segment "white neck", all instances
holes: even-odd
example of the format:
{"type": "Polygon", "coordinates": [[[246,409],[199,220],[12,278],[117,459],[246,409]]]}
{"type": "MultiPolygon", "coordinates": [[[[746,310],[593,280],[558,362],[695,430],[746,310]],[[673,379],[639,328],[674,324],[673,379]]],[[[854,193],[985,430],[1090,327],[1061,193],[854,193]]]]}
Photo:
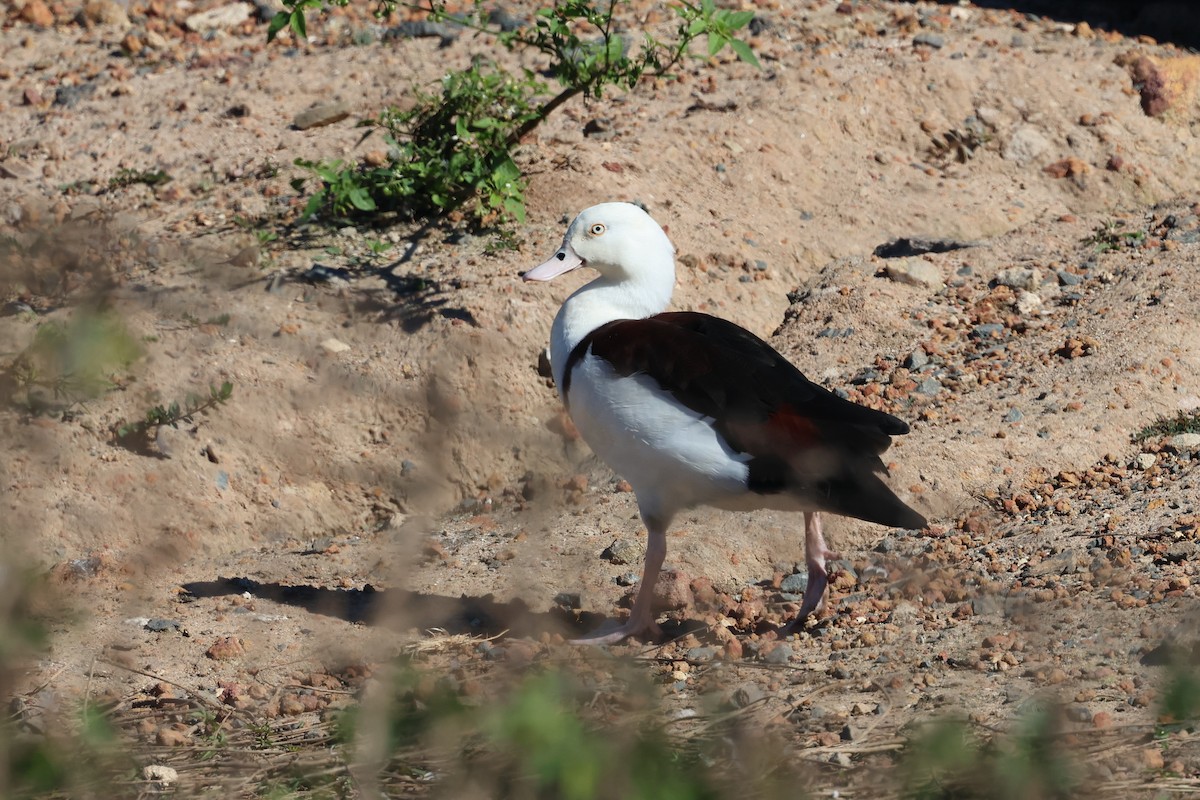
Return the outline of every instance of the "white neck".
{"type": "Polygon", "coordinates": [[[628,275],[617,281],[602,275],[574,292],[562,305],[553,323],[551,334],[551,363],[555,381],[561,395],[566,361],[574,348],[587,334],[606,323],[622,319],[643,319],[665,311],[670,302],[675,280],[673,261],[670,269],[651,270],[634,277],[628,275]]]}

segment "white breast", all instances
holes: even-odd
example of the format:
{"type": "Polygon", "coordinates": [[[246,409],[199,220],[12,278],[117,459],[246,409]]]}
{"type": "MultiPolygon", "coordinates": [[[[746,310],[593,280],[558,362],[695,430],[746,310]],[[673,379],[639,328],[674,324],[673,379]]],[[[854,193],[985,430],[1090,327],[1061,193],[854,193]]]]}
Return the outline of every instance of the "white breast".
{"type": "Polygon", "coordinates": [[[745,494],[748,474],[747,457],[730,449],[710,423],[710,419],[680,404],[647,375],[621,376],[605,361],[589,354],[577,363],[570,378],[569,408],[575,425],[594,452],[631,484],[644,511],[672,513],[679,509],[700,504],[719,504],[723,497],[745,494]]]}

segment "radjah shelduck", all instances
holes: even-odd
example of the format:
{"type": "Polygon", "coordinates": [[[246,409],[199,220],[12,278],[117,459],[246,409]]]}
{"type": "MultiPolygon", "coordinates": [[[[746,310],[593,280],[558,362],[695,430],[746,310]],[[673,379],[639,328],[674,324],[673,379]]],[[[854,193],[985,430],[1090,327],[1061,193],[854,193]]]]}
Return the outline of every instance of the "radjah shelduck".
{"type": "Polygon", "coordinates": [[[643,634],[661,635],[652,607],[654,585],[665,558],[667,531],[678,512],[701,504],[737,512],[763,508],[803,512],[808,583],[795,626],[822,605],[827,583],[826,559],[833,558],[822,535],[820,512],[830,512],[897,528],[922,529],[927,521],[895,495],[879,477],[887,472],[880,458],[894,436],[908,433],[909,427],[897,417],[844,400],[808,379],[766,342],[734,323],[701,312],[667,312],[675,282],[675,250],[664,231],[639,205],[605,202],[582,211],[569,226],[560,248],[548,261],[522,274],[525,281],[546,281],[583,266],[600,274],[565,300],[552,325],[550,346],[553,375],[559,394],[583,440],[634,490],[648,537],[643,576],[629,618],[613,631],[610,625],[579,641],[604,644],[643,634]]]}

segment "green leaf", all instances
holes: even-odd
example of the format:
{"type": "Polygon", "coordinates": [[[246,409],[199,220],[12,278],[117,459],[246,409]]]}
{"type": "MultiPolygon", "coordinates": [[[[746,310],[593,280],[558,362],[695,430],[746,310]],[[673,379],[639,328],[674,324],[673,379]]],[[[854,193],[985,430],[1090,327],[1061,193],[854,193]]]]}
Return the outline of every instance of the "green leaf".
{"type": "Polygon", "coordinates": [[[722,35],[711,32],[708,35],[708,56],[714,56],[728,44],[730,40],[722,35]]]}
{"type": "Polygon", "coordinates": [[[753,51],[747,43],[738,39],[730,39],[729,45],[741,60],[761,70],[762,66],[753,51]]]}
{"type": "Polygon", "coordinates": [[[299,42],[305,42],[307,38],[305,14],[303,5],[291,11],[290,20],[290,27],[297,38],[299,42]]]}
{"type": "Polygon", "coordinates": [[[746,26],[754,18],[754,11],[740,11],[738,12],[727,12],[722,15],[722,20],[730,31],[737,30],[746,26]]]}
{"type": "Polygon", "coordinates": [[[267,41],[272,42],[280,31],[290,23],[290,14],[286,11],[279,11],[272,18],[267,31],[267,41]]]}

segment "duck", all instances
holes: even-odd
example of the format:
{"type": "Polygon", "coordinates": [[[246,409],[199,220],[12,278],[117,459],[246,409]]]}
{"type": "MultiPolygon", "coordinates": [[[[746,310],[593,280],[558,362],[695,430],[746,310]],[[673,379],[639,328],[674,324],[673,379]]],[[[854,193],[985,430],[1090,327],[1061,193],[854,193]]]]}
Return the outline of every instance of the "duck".
{"type": "Polygon", "coordinates": [[[557,251],[543,263],[520,274],[525,282],[549,281],[577,269],[591,269],[599,275],[568,296],[550,328],[550,365],[556,389],[576,429],[594,453],[631,486],[647,536],[643,573],[627,620],[614,620],[575,642],[610,645],[630,637],[663,636],[654,611],[654,588],[667,553],[667,532],[678,513],[703,505],[734,512],[767,509],[803,513],[807,585],[797,616],[780,631],[789,634],[823,606],[828,580],[827,562],[839,556],[828,548],[822,529],[822,513],[846,516],[894,528],[922,529],[927,519],[900,499],[883,480],[887,470],[880,457],[895,436],[909,433],[909,426],[897,417],[852,402],[815,383],[761,338],[731,321],[697,311],[668,311],[676,281],[675,248],[662,227],[638,204],[608,201],[583,210],[571,222],[557,251]]]}

